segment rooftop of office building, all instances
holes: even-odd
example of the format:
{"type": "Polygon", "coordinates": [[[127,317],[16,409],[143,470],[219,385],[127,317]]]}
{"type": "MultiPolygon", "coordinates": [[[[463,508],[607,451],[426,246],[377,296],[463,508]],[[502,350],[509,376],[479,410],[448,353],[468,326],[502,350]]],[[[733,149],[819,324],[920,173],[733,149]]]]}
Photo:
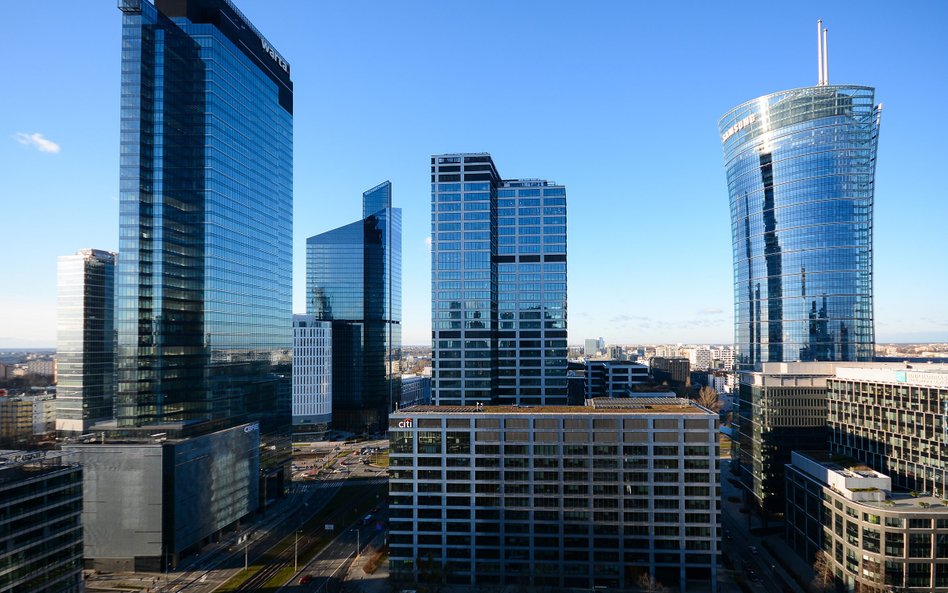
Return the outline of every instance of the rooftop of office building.
{"type": "Polygon", "coordinates": [[[835,375],[837,379],[884,383],[902,384],[925,387],[948,388],[948,364],[918,363],[868,363],[860,366],[840,365],[837,369],[835,375]]]}
{"type": "Polygon", "coordinates": [[[936,497],[931,493],[899,491],[893,491],[889,477],[850,457],[823,452],[795,452],[792,455],[794,467],[828,486],[833,490],[849,500],[885,511],[915,511],[928,514],[935,513],[948,513],[948,504],[945,497],[936,497]]]}
{"type": "Polygon", "coordinates": [[[76,461],[71,461],[68,455],[58,451],[0,450],[0,484],[15,481],[61,469],[65,466],[77,465],[76,461]]]}
{"type": "Polygon", "coordinates": [[[585,406],[551,405],[532,406],[524,405],[511,406],[497,405],[469,406],[415,406],[398,410],[392,414],[423,414],[442,415],[449,414],[468,415],[473,413],[482,414],[568,415],[575,414],[614,414],[618,413],[653,414],[682,414],[711,415],[712,413],[694,402],[683,398],[655,397],[637,397],[633,398],[595,398],[587,401],[585,406]]]}

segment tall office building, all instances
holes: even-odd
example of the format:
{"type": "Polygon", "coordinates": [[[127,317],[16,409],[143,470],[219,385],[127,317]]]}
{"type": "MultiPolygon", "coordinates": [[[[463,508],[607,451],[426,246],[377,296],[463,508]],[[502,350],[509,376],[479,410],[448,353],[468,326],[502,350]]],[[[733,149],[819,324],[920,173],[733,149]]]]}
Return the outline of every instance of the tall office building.
{"type": "Polygon", "coordinates": [[[325,433],[332,418],[332,354],[331,323],[327,321],[318,321],[313,315],[293,315],[294,341],[292,380],[292,410],[294,439],[313,439],[325,433]]]}
{"type": "Polygon", "coordinates": [[[116,253],[85,248],[75,254],[58,258],[57,359],[56,430],[65,433],[81,434],[86,432],[94,422],[112,419],[115,390],[115,347],[114,292],[116,253]]]}
{"type": "Polygon", "coordinates": [[[441,405],[497,402],[531,404],[565,404],[567,395],[566,244],[566,188],[549,181],[530,179],[502,180],[489,153],[436,155],[431,158],[432,200],[432,250],[433,398],[441,405]]]}
{"type": "Polygon", "coordinates": [[[734,268],[735,336],[738,367],[751,370],[759,362],[810,361],[863,361],[872,359],[874,346],[872,290],[872,216],[876,159],[881,107],[874,104],[873,87],[829,84],[821,41],[819,85],[772,93],[739,105],[721,117],[720,124],[730,202],[734,268]]]}
{"type": "Polygon", "coordinates": [[[116,570],[160,570],[283,493],[291,452],[290,368],[292,345],[292,87],[289,64],[229,0],[119,0],[123,16],[121,109],[120,256],[117,268],[117,386],[114,422],[93,427],[105,442],[67,446],[81,456],[88,503],[83,513],[85,554],[91,565],[116,570]]]}
{"type": "Polygon", "coordinates": [[[118,428],[173,422],[230,426],[246,420],[260,420],[263,432],[288,431],[290,422],[289,355],[292,348],[292,88],[289,65],[229,0],[158,0],[155,5],[139,0],[120,0],[123,14],[120,261],[118,267],[118,388],[115,412],[118,428]]]}
{"type": "Polygon", "coordinates": [[[401,209],[392,207],[392,184],[387,181],[363,193],[363,219],[307,239],[307,314],[332,324],[332,415],[334,428],[354,432],[385,432],[388,414],[400,399],[401,319],[401,209]]]}

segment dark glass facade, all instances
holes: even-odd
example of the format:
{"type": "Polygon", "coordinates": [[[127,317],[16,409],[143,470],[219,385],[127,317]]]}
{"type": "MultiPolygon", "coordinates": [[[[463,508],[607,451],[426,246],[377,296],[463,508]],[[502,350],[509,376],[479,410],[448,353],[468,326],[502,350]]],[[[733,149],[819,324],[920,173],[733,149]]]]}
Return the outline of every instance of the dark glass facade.
{"type": "Polygon", "coordinates": [[[389,412],[400,399],[401,317],[401,209],[391,207],[391,183],[385,182],[363,193],[363,219],[307,239],[307,314],[332,323],[332,415],[334,428],[355,432],[385,432],[389,412]]]}
{"type": "Polygon", "coordinates": [[[432,286],[433,398],[441,405],[499,402],[530,404],[561,404],[567,402],[566,237],[566,188],[549,181],[534,179],[502,180],[490,155],[485,153],[436,155],[431,160],[432,202],[432,286]]]}
{"type": "Polygon", "coordinates": [[[86,248],[73,255],[59,257],[57,265],[58,288],[57,317],[57,379],[56,418],[57,430],[66,433],[84,433],[94,422],[112,419],[115,390],[115,343],[114,290],[116,253],[86,248]]]}
{"type": "Polygon", "coordinates": [[[120,262],[118,268],[118,385],[115,414],[119,429],[171,422],[205,422],[208,430],[258,420],[264,434],[289,434],[290,414],[289,362],[292,345],[292,86],[287,63],[228,0],[160,0],[156,3],[123,0],[118,4],[123,13],[120,262]]]}
{"type": "Polygon", "coordinates": [[[73,460],[67,462],[58,453],[46,452],[6,451],[0,457],[0,582],[0,591],[14,593],[80,593],[85,591],[83,579],[83,526],[81,522],[83,507],[83,469],[73,460]]]}
{"type": "Polygon", "coordinates": [[[874,341],[872,294],[872,216],[877,145],[881,107],[874,105],[874,88],[858,86],[817,86],[784,91],[746,102],[727,113],[720,122],[730,200],[734,262],[735,338],[738,367],[749,369],[762,362],[803,361],[864,361],[873,357],[874,341]]]}

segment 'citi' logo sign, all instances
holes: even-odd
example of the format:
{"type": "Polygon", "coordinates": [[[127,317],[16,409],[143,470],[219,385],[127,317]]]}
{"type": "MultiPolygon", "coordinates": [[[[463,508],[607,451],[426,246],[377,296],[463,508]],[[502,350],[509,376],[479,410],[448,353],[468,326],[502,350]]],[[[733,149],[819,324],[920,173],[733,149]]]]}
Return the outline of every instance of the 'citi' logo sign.
{"type": "Polygon", "coordinates": [[[412,428],[413,424],[412,419],[408,418],[401,420],[398,424],[398,428],[412,428]]]}

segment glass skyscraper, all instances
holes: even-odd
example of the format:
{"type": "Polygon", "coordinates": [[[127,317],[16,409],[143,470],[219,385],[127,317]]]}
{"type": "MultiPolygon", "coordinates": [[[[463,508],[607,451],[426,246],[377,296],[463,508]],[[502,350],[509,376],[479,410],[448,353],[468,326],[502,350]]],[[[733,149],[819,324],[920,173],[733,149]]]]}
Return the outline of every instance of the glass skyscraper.
{"type": "MultiPolygon", "coordinates": [[[[120,258],[118,269],[118,385],[115,412],[117,429],[175,423],[200,432],[258,420],[264,437],[290,432],[290,356],[292,348],[292,165],[293,95],[289,64],[229,0],[119,0],[123,23],[121,127],[120,258]]],[[[266,449],[282,454],[283,447],[266,449]]]]}
{"type": "Polygon", "coordinates": [[[435,155],[431,160],[432,204],[432,284],[433,398],[438,405],[467,405],[475,403],[566,404],[567,335],[566,304],[566,187],[542,179],[502,179],[488,153],[435,155]]]}
{"type": "Polygon", "coordinates": [[[57,265],[58,286],[57,321],[57,394],[55,402],[57,432],[80,434],[85,433],[94,422],[112,419],[115,390],[115,343],[114,290],[116,253],[93,249],[83,249],[72,255],[59,257],[57,265]]]}
{"type": "Polygon", "coordinates": [[[881,106],[875,106],[873,87],[823,84],[766,95],[738,106],[722,116],[720,127],[730,201],[734,270],[735,314],[735,340],[738,368],[751,369],[763,362],[816,361],[863,361],[872,359],[874,347],[872,287],[872,218],[875,170],[881,106]]]}
{"type": "Polygon", "coordinates": [[[351,224],[310,237],[307,241],[307,313],[319,320],[332,321],[332,419],[334,428],[358,433],[386,431],[388,414],[400,397],[401,321],[401,209],[392,207],[392,184],[387,181],[363,193],[363,218],[351,224]]]}

